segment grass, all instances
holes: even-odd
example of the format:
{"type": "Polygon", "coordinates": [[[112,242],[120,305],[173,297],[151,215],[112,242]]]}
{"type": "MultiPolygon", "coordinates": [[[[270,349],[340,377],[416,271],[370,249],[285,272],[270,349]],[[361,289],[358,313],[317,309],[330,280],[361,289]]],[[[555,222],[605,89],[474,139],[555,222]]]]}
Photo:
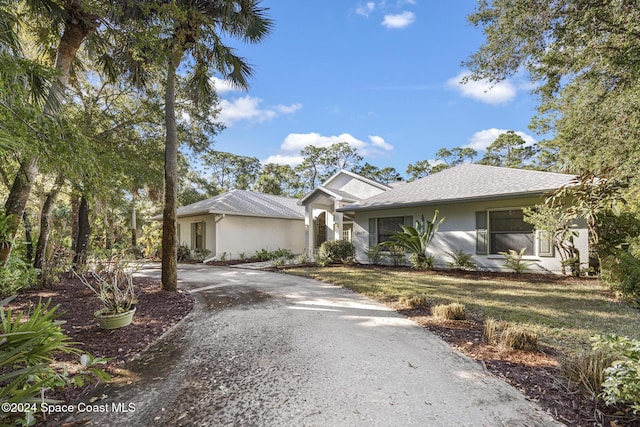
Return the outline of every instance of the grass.
{"type": "Polygon", "coordinates": [[[606,286],[595,280],[587,280],[567,282],[526,282],[526,274],[512,280],[460,278],[451,276],[421,273],[412,271],[375,268],[363,268],[355,266],[340,266],[329,268],[303,268],[290,270],[289,273],[310,277],[350,289],[384,302],[389,302],[424,294],[432,304],[447,304],[455,301],[465,305],[468,312],[483,319],[490,317],[518,324],[538,335],[540,343],[568,355],[590,349],[590,337],[597,334],[617,334],[640,340],[640,311],[615,299],[606,286]]]}

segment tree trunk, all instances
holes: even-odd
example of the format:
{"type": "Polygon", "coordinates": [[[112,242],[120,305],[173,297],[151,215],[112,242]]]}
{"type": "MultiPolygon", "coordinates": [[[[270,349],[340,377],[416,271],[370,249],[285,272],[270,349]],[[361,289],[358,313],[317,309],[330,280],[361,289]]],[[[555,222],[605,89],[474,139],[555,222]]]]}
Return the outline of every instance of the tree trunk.
{"type": "Polygon", "coordinates": [[[33,248],[32,225],[29,219],[26,209],[23,213],[23,218],[25,233],[26,247],[26,251],[25,256],[28,263],[32,262],[33,256],[33,248]]]}
{"type": "MultiPolygon", "coordinates": [[[[72,2],[66,11],[69,15],[65,20],[65,28],[58,46],[56,58],[55,68],[58,73],[57,79],[50,88],[43,111],[47,115],[53,115],[60,103],[65,91],[70,75],[71,65],[81,44],[86,37],[97,28],[98,20],[96,16],[88,14],[82,10],[81,5],[72,2]]],[[[29,197],[31,193],[34,180],[38,172],[37,159],[27,155],[21,160],[21,167],[16,176],[9,195],[5,204],[5,214],[13,216],[13,220],[10,224],[10,233],[11,238],[8,244],[0,248],[0,266],[5,266],[10,255],[15,237],[29,197]]]]}
{"type": "Polygon", "coordinates": [[[71,230],[71,250],[75,253],[76,244],[78,237],[79,220],[78,215],[80,203],[80,197],[75,193],[73,193],[70,198],[71,212],[70,224],[71,230]]]}
{"type": "Polygon", "coordinates": [[[21,164],[16,176],[5,204],[5,214],[13,216],[10,222],[9,235],[9,241],[0,248],[0,266],[4,267],[9,259],[13,246],[13,242],[15,238],[32,188],[33,182],[37,174],[37,165],[35,159],[31,158],[26,158],[21,164]]]}
{"type": "Polygon", "coordinates": [[[89,213],[89,206],[84,194],[81,198],[78,214],[78,231],[77,240],[75,246],[75,253],[73,263],[74,267],[86,265],[86,261],[89,243],[90,232],[89,213]]]}
{"type": "Polygon", "coordinates": [[[131,228],[131,241],[132,249],[135,250],[137,249],[137,222],[136,201],[138,193],[138,190],[132,190],[132,205],[131,228]]]}
{"type": "Polygon", "coordinates": [[[59,174],[53,187],[47,196],[41,212],[40,227],[40,232],[36,248],[34,263],[34,268],[42,270],[45,268],[45,264],[46,254],[51,227],[51,221],[54,205],[64,180],[63,176],[59,174]]]}
{"type": "Polygon", "coordinates": [[[165,96],[165,121],[166,129],[165,152],[165,187],[163,217],[162,256],[162,273],[161,277],[162,289],[166,291],[177,291],[177,237],[176,233],[177,209],[177,153],[178,149],[177,130],[175,111],[175,92],[176,70],[182,55],[174,54],[178,60],[169,59],[167,78],[167,86],[165,96]]]}

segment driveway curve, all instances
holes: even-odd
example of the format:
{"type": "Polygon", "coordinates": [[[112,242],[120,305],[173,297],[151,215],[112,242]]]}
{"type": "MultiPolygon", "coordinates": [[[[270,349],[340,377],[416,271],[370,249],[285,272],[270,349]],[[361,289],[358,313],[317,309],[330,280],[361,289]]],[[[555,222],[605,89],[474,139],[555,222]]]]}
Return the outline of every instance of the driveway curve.
{"type": "MultiPolygon", "coordinates": [[[[101,426],[225,426],[229,425],[248,426],[533,426],[560,425],[541,409],[506,383],[484,372],[478,364],[451,348],[436,336],[384,306],[356,293],[314,280],[264,271],[182,264],[179,268],[180,287],[194,293],[197,302],[192,313],[127,367],[128,376],[118,383],[100,386],[84,400],[81,410],[65,421],[82,421],[101,426]]],[[[138,273],[146,276],[159,277],[158,266],[149,266],[138,273]]]]}

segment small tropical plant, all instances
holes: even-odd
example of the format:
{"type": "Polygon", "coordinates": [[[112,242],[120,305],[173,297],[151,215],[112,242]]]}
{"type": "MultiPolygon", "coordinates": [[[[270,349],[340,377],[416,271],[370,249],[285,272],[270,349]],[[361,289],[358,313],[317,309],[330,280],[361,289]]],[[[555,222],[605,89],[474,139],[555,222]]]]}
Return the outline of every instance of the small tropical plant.
{"type": "Polygon", "coordinates": [[[365,253],[368,259],[370,264],[379,264],[382,258],[382,249],[381,245],[376,245],[368,248],[365,253]]]}
{"type": "Polygon", "coordinates": [[[518,252],[512,249],[507,252],[499,252],[499,254],[503,256],[505,260],[504,266],[512,270],[518,274],[523,273],[532,263],[532,262],[524,260],[524,253],[527,248],[523,248],[518,252]]]}
{"type": "Polygon", "coordinates": [[[11,255],[8,260],[4,268],[0,267],[0,297],[6,297],[10,295],[18,293],[31,287],[37,283],[38,275],[38,271],[32,267],[16,255],[11,255]]]}
{"type": "MultiPolygon", "coordinates": [[[[202,262],[211,254],[211,250],[203,248],[197,248],[193,250],[193,260],[197,262],[202,262]]],[[[221,261],[225,261],[228,254],[225,251],[221,257],[221,261]]]]}
{"type": "Polygon", "coordinates": [[[182,261],[190,261],[192,258],[191,250],[187,244],[183,243],[178,246],[177,251],[177,261],[181,262],[182,261]]]}
{"type": "Polygon", "coordinates": [[[450,267],[461,270],[472,270],[476,268],[476,264],[473,261],[473,255],[465,252],[462,250],[455,249],[457,250],[448,251],[447,254],[451,257],[452,261],[448,263],[450,267]]]}
{"type": "Polygon", "coordinates": [[[401,246],[408,252],[412,254],[411,261],[413,267],[419,269],[429,269],[433,267],[433,259],[429,260],[428,249],[432,240],[445,218],[438,219],[439,211],[436,210],[431,220],[425,220],[424,215],[421,216],[421,220],[416,220],[415,227],[400,225],[403,231],[396,233],[391,236],[391,243],[401,246]]]}
{"type": "Polygon", "coordinates": [[[386,246],[387,250],[387,256],[390,260],[393,266],[399,266],[404,262],[405,258],[406,250],[403,246],[396,244],[390,244],[386,246]]]}
{"type": "Polygon", "coordinates": [[[96,295],[103,305],[102,314],[112,314],[125,313],[131,311],[135,306],[137,302],[135,294],[135,288],[133,280],[133,271],[126,261],[116,257],[112,257],[108,262],[98,262],[93,270],[81,275],[74,271],[74,275],[88,288],[96,295]],[[95,283],[93,286],[86,276],[91,277],[95,283]]]}
{"type": "Polygon", "coordinates": [[[83,370],[71,378],[66,370],[59,371],[50,366],[55,354],[59,352],[80,355],[79,350],[73,347],[73,343],[64,333],[61,326],[64,322],[54,319],[58,306],[51,307],[50,300],[45,303],[40,302],[24,316],[21,312],[15,313],[5,307],[14,297],[0,301],[0,319],[1,323],[0,340],[0,403],[17,403],[23,411],[15,413],[4,411],[0,412],[0,424],[18,423],[22,425],[32,425],[36,421],[34,415],[38,410],[40,404],[55,402],[44,397],[46,390],[76,384],[81,386],[86,381],[96,379],[107,382],[111,377],[95,365],[105,363],[107,359],[95,359],[89,354],[81,355],[80,360],[83,370]]]}

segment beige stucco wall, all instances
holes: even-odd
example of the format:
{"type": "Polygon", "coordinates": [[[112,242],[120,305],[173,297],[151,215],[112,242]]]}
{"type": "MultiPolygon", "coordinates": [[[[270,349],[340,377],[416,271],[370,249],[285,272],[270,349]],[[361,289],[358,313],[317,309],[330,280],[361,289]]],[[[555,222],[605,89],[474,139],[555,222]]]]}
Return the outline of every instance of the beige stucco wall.
{"type": "Polygon", "coordinates": [[[304,218],[299,220],[227,215],[217,222],[217,240],[216,245],[217,251],[214,255],[220,258],[225,251],[227,259],[238,259],[243,251],[246,257],[254,256],[256,251],[263,249],[271,251],[281,248],[290,250],[295,254],[300,254],[304,252],[305,234],[304,218]]]}
{"type": "MultiPolygon", "coordinates": [[[[479,268],[495,271],[508,271],[504,266],[504,258],[500,255],[476,255],[476,235],[475,212],[479,211],[507,209],[519,209],[525,206],[531,206],[542,201],[536,198],[528,198],[453,204],[428,207],[419,207],[357,212],[354,227],[354,244],[356,248],[356,258],[358,262],[369,263],[365,252],[369,246],[369,218],[401,216],[413,216],[414,222],[423,215],[428,220],[432,219],[435,209],[439,209],[439,218],[446,218],[432,241],[429,251],[435,258],[435,266],[441,268],[446,268],[451,259],[447,252],[453,250],[460,250],[474,255],[474,261],[479,268]]],[[[534,264],[527,271],[561,273],[560,255],[556,252],[555,257],[538,257],[538,245],[535,244],[535,255],[525,257],[534,264]]],[[[588,232],[585,223],[579,223],[577,230],[580,236],[574,241],[580,252],[581,260],[586,268],[588,261],[588,232]]]]}

